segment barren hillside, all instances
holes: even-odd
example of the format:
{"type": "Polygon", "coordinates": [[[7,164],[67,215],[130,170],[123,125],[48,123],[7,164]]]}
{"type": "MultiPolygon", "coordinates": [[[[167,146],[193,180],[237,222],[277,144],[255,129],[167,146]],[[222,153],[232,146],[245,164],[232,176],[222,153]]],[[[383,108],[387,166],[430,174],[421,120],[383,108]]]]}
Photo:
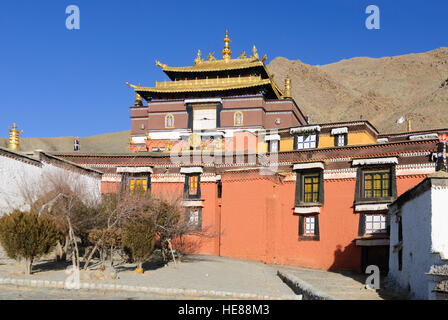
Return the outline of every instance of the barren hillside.
{"type": "Polygon", "coordinates": [[[431,129],[448,127],[448,48],[444,47],[429,52],[392,57],[386,57],[377,59],[369,58],[354,58],[323,66],[311,66],[298,61],[293,61],[280,57],[273,60],[268,67],[275,76],[276,81],[282,88],[285,76],[289,74],[292,81],[292,95],[304,113],[310,115],[312,123],[340,121],[362,119],[369,120],[383,133],[406,131],[406,123],[396,124],[397,119],[403,116],[412,118],[412,130],[431,129]]]}
{"type": "MultiPolygon", "coordinates": [[[[130,134],[130,130],[126,131],[110,133],[83,138],[80,138],[80,153],[124,153],[129,152],[129,146],[128,146],[130,134]]],[[[53,138],[21,138],[20,143],[21,151],[33,151],[39,149],[49,152],[73,152],[73,147],[74,137],[57,137],[53,138]]],[[[0,147],[8,147],[8,138],[0,138],[0,147]]]]}

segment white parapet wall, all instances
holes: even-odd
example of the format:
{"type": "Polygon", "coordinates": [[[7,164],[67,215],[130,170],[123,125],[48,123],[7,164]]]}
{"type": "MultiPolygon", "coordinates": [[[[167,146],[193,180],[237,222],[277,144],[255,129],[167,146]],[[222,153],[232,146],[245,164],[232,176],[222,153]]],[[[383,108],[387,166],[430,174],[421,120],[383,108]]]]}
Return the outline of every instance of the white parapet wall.
{"type": "Polygon", "coordinates": [[[87,200],[97,200],[101,195],[101,173],[44,153],[37,153],[34,157],[11,151],[4,148],[0,148],[0,215],[11,212],[16,209],[23,210],[29,210],[28,204],[30,196],[38,194],[39,188],[42,188],[42,180],[51,177],[61,176],[75,186],[79,186],[87,200]]]}
{"type": "Polygon", "coordinates": [[[448,256],[448,218],[447,209],[448,189],[448,174],[436,172],[430,175],[418,185],[404,193],[389,207],[390,217],[390,242],[389,271],[388,278],[394,282],[398,289],[408,292],[412,299],[431,299],[431,290],[428,290],[429,278],[427,274],[433,265],[440,265],[448,263],[440,258],[448,256]],[[402,240],[399,239],[400,219],[402,227],[402,240]],[[399,266],[400,254],[402,261],[400,270],[399,266]]]}

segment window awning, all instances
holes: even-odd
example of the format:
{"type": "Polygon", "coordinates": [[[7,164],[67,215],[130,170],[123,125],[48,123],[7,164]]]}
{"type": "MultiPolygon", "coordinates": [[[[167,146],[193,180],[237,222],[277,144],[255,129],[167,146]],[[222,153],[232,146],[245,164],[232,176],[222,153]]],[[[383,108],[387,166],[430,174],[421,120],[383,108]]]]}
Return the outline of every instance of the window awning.
{"type": "Polygon", "coordinates": [[[359,246],[387,246],[390,244],[390,240],[388,239],[356,239],[356,245],[359,246]]]}
{"type": "Polygon", "coordinates": [[[180,173],[182,174],[199,173],[203,174],[203,168],[201,167],[183,167],[180,169],[180,173]]]}
{"type": "Polygon", "coordinates": [[[294,209],[294,213],[303,214],[316,213],[320,213],[320,207],[318,206],[313,206],[311,207],[295,207],[294,209]]]}
{"type": "Polygon", "coordinates": [[[398,164],[398,158],[396,157],[388,157],[386,158],[380,158],[360,159],[354,159],[352,162],[352,166],[365,165],[386,164],[398,164]]]}
{"type": "Polygon", "coordinates": [[[294,164],[293,169],[294,170],[312,169],[316,168],[324,170],[324,163],[322,162],[313,162],[311,163],[300,163],[294,164]]]}
{"type": "Polygon", "coordinates": [[[348,133],[348,128],[346,127],[342,127],[338,128],[335,128],[331,130],[331,135],[343,134],[348,133]]]}
{"type": "Polygon", "coordinates": [[[310,133],[313,132],[319,132],[321,131],[321,127],[319,125],[316,125],[312,126],[305,126],[301,127],[293,128],[290,129],[290,134],[310,133]]]}
{"type": "Polygon", "coordinates": [[[153,173],[152,167],[117,167],[117,173],[153,173]]]}
{"type": "Polygon", "coordinates": [[[359,204],[355,205],[355,210],[356,212],[373,211],[384,211],[388,210],[388,204],[386,203],[380,203],[376,204],[359,204]]]}
{"type": "Polygon", "coordinates": [[[437,133],[433,133],[429,134],[413,135],[409,136],[409,140],[425,140],[438,139],[439,137],[437,133]]]}
{"type": "Polygon", "coordinates": [[[272,135],[266,135],[264,138],[265,141],[280,140],[280,135],[276,134],[272,135]]]}

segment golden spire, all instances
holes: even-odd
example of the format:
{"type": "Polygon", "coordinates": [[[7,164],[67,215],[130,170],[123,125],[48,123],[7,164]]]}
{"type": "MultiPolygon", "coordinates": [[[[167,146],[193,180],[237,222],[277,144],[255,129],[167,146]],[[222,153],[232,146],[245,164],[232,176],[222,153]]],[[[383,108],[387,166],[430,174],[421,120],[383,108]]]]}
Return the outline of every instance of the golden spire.
{"type": "Polygon", "coordinates": [[[287,97],[291,97],[291,80],[288,74],[285,79],[285,84],[284,95],[282,96],[287,97]]]}
{"type": "MultiPolygon", "coordinates": [[[[136,94],[136,98],[134,104],[134,106],[143,106],[143,103],[142,99],[143,100],[141,96],[137,93],[136,94]]],[[[139,87],[141,87],[141,83],[139,83],[139,87]]]]}
{"type": "Polygon", "coordinates": [[[226,30],[226,34],[224,40],[224,49],[222,50],[223,58],[224,61],[229,61],[231,58],[232,51],[231,51],[229,46],[230,40],[230,39],[228,36],[228,30],[226,30]]]}
{"type": "Polygon", "coordinates": [[[16,123],[13,123],[13,127],[12,129],[8,127],[10,131],[9,142],[8,148],[12,150],[17,152],[20,151],[19,136],[20,133],[23,134],[23,129],[19,134],[19,131],[17,129],[16,123]]]}
{"type": "Polygon", "coordinates": [[[256,48],[254,44],[252,51],[253,51],[253,58],[256,58],[254,59],[259,60],[259,56],[256,48]]]}

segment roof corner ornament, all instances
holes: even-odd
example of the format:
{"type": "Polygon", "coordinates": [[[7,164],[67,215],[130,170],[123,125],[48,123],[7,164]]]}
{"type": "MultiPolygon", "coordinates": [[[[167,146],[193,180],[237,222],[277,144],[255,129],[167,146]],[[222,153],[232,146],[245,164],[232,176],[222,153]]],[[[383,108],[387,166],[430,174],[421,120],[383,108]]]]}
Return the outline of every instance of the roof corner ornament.
{"type": "Polygon", "coordinates": [[[134,85],[129,83],[130,82],[126,82],[125,84],[134,89],[138,88],[137,87],[137,86],[134,85]]]}
{"type": "Polygon", "coordinates": [[[194,59],[195,64],[199,64],[203,62],[203,59],[201,57],[202,53],[201,50],[198,50],[197,56],[195,60],[194,59]]]}
{"type": "Polygon", "coordinates": [[[156,60],[155,63],[156,65],[164,69],[165,67],[166,69],[167,65],[160,62],[161,61],[156,60]]]}
{"type": "Polygon", "coordinates": [[[267,55],[265,54],[260,61],[263,63],[267,60],[267,55]]]}
{"type": "Polygon", "coordinates": [[[256,48],[254,44],[252,51],[253,51],[253,58],[256,58],[254,59],[259,60],[259,56],[256,48]]]}
{"type": "Polygon", "coordinates": [[[20,132],[17,129],[16,123],[13,123],[13,128],[8,127],[10,132],[8,149],[18,152],[20,151],[20,148],[19,135],[24,133],[22,129],[20,132]]]}
{"type": "Polygon", "coordinates": [[[230,44],[230,39],[228,36],[228,30],[226,30],[226,34],[224,40],[224,48],[222,51],[223,56],[223,60],[226,61],[226,62],[231,60],[231,56],[232,52],[230,49],[229,42],[230,44]]]}

